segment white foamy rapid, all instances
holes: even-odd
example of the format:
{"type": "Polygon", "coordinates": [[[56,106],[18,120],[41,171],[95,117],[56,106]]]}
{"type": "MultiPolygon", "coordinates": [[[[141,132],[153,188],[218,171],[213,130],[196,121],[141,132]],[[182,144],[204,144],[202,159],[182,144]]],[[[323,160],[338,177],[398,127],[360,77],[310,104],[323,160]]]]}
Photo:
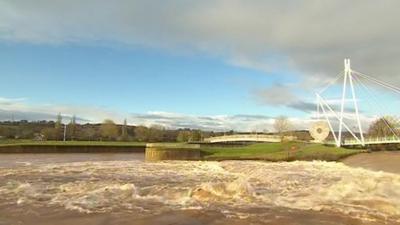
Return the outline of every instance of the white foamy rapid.
{"type": "Polygon", "coordinates": [[[223,212],[236,212],[239,217],[245,210],[253,208],[284,208],[300,210],[328,211],[366,220],[379,220],[400,222],[400,176],[395,174],[351,168],[340,163],[315,161],[311,162],[272,163],[248,161],[208,162],[173,162],[147,163],[139,161],[116,161],[112,162],[88,162],[27,166],[0,170],[0,201],[11,201],[21,205],[52,205],[87,213],[98,212],[109,212],[115,210],[139,211],[145,213],[159,213],[167,210],[196,209],[211,209],[223,212]]]}

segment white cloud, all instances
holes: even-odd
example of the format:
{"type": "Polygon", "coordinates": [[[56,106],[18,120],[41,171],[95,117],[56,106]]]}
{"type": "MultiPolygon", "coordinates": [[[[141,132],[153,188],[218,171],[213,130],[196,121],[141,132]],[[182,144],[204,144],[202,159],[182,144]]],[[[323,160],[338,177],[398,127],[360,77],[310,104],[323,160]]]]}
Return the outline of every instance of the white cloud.
{"type": "Polygon", "coordinates": [[[118,122],[122,122],[124,117],[120,113],[94,106],[65,105],[43,104],[32,104],[26,99],[4,98],[0,97],[0,120],[10,120],[13,118],[16,120],[54,120],[59,112],[66,118],[70,118],[72,115],[76,115],[81,122],[100,122],[107,118],[112,119],[118,122]]]}
{"type": "Polygon", "coordinates": [[[295,86],[284,85],[280,84],[276,84],[268,88],[255,90],[252,94],[259,103],[273,106],[277,107],[284,106],[293,109],[309,113],[316,110],[316,104],[313,102],[304,101],[301,97],[294,92],[295,86]]]}
{"type": "Polygon", "coordinates": [[[160,125],[170,129],[186,128],[207,130],[222,131],[236,130],[237,131],[257,131],[272,130],[273,119],[267,116],[253,115],[219,115],[205,116],[189,115],[170,112],[165,112],[157,111],[140,114],[130,114],[122,112],[117,112],[94,106],[65,105],[43,104],[32,104],[26,99],[13,99],[0,97],[0,120],[55,120],[58,113],[63,115],[67,122],[72,115],[78,116],[78,122],[89,122],[94,123],[101,122],[107,118],[112,119],[121,124],[126,117],[130,124],[147,126],[160,125]]]}
{"type": "Polygon", "coordinates": [[[240,131],[263,131],[267,130],[271,131],[274,119],[267,116],[253,115],[220,115],[204,116],[190,115],[166,112],[149,112],[142,114],[132,114],[129,119],[132,122],[137,125],[146,125],[144,126],[160,125],[170,129],[176,129],[185,128],[220,131],[227,131],[231,130],[240,131]]]}
{"type": "Polygon", "coordinates": [[[171,129],[187,128],[196,129],[220,131],[227,131],[231,130],[242,131],[257,131],[272,130],[273,119],[267,116],[247,115],[236,115],[232,116],[226,115],[201,116],[181,114],[169,112],[150,112],[142,114],[130,114],[119,112],[110,111],[99,107],[63,105],[43,104],[30,104],[28,100],[24,99],[12,99],[0,97],[0,120],[28,120],[32,121],[43,120],[55,120],[58,113],[62,114],[65,120],[64,122],[68,122],[72,115],[77,115],[78,122],[85,123],[87,122],[94,123],[102,122],[104,119],[108,118],[120,123],[126,118],[130,124],[147,126],[158,125],[171,129]]]}
{"type": "Polygon", "coordinates": [[[204,53],[222,58],[228,62],[241,66],[259,69],[264,71],[290,69],[302,72],[304,77],[317,77],[334,76],[343,67],[342,58],[351,57],[356,67],[363,71],[379,75],[386,80],[399,73],[400,48],[397,43],[400,36],[400,28],[397,23],[400,18],[397,10],[400,6],[400,1],[386,0],[377,2],[373,0],[357,1],[338,0],[334,1],[306,0],[298,1],[277,0],[255,1],[250,2],[243,0],[164,1],[126,0],[113,1],[79,0],[60,1],[44,0],[31,1],[11,0],[0,0],[0,40],[58,44],[75,42],[91,44],[95,41],[106,42],[115,42],[134,46],[141,45],[151,47],[168,49],[174,52],[184,52],[191,51],[204,53]]]}
{"type": "MultiPolygon", "coordinates": [[[[35,105],[31,104],[25,99],[13,99],[0,97],[0,121],[13,119],[18,120],[55,120],[58,113],[61,112],[65,120],[64,122],[68,122],[72,115],[76,115],[79,123],[87,123],[85,122],[95,123],[102,122],[105,118],[109,118],[121,124],[126,117],[131,125],[138,125],[151,126],[155,125],[162,126],[169,129],[178,129],[185,128],[206,130],[213,131],[227,131],[232,130],[244,132],[251,132],[274,131],[273,125],[275,118],[263,115],[190,115],[171,112],[153,111],[154,112],[129,114],[127,113],[110,111],[99,107],[54,105],[50,104],[41,104],[35,105]]],[[[289,118],[295,130],[307,130],[316,118],[316,114],[311,112],[310,117],[300,118],[289,118]]],[[[378,116],[371,116],[369,117],[360,115],[364,130],[365,132],[371,122],[378,118],[378,116]]],[[[346,122],[354,131],[356,126],[356,121],[353,113],[345,113],[346,122]]],[[[338,120],[332,119],[335,129],[337,129],[338,120]]],[[[334,118],[333,114],[327,114],[332,118],[334,118]]]]}
{"type": "Polygon", "coordinates": [[[19,103],[24,101],[27,99],[23,98],[8,98],[0,97],[0,105],[7,106],[15,106],[19,104],[19,103]]]}
{"type": "MultiPolygon", "coordinates": [[[[329,78],[336,76],[343,66],[342,58],[351,57],[354,68],[369,74],[380,75],[381,80],[389,80],[394,84],[400,84],[400,48],[398,41],[400,36],[399,13],[400,2],[395,0],[383,0],[378,2],[374,0],[355,1],[341,0],[334,1],[306,0],[295,1],[281,0],[250,1],[240,0],[167,1],[123,0],[116,1],[78,0],[59,1],[45,0],[28,1],[18,0],[0,0],[0,40],[14,42],[24,42],[44,44],[63,44],[67,43],[92,44],[116,43],[131,47],[141,46],[164,49],[176,53],[200,53],[218,57],[227,62],[238,66],[266,71],[283,70],[292,70],[301,76],[299,87],[313,89],[329,78]]],[[[206,128],[245,130],[258,129],[257,126],[264,127],[271,126],[271,119],[265,118],[250,120],[251,117],[219,116],[206,117],[152,112],[147,114],[133,114],[131,120],[145,124],[160,123],[170,127],[199,126],[206,128]]],[[[91,121],[100,121],[105,118],[119,119],[124,117],[121,113],[96,107],[45,105],[31,105],[20,99],[9,100],[0,98],[0,104],[3,110],[52,114],[63,112],[67,114],[76,114],[91,121]]],[[[260,90],[256,95],[263,97],[262,102],[272,105],[281,105],[307,111],[311,108],[311,103],[303,100],[291,91],[294,87],[287,88],[277,87],[282,89],[269,91],[260,90]],[[272,97],[270,93],[280,93],[272,97]]]]}
{"type": "MultiPolygon", "coordinates": [[[[275,121],[275,118],[261,115],[235,115],[231,116],[225,115],[201,116],[181,114],[168,112],[150,112],[142,114],[132,114],[128,119],[136,125],[146,125],[144,126],[160,125],[169,129],[175,129],[186,128],[206,130],[221,131],[227,131],[232,130],[244,132],[251,132],[255,131],[259,132],[266,131],[273,132],[274,130],[273,125],[275,121]]],[[[317,119],[315,114],[311,114],[310,117],[300,118],[288,118],[294,130],[308,130],[312,123],[314,123],[317,119]]],[[[357,123],[354,113],[345,113],[345,123],[355,132],[357,123]]],[[[367,131],[369,124],[379,117],[376,116],[370,117],[360,115],[363,126],[363,130],[367,131]]],[[[326,114],[329,116],[335,130],[338,130],[338,120],[334,118],[334,114],[326,114]]]]}

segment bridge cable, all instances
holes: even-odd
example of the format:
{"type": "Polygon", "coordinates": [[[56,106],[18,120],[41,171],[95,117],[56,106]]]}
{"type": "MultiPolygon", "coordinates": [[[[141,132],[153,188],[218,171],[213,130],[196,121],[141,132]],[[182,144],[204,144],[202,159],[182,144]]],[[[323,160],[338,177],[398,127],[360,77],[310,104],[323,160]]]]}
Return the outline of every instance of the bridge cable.
{"type": "Polygon", "coordinates": [[[334,84],[340,79],[344,76],[344,71],[341,71],[336,77],[335,79],[327,83],[318,93],[318,94],[322,94],[324,92],[331,86],[334,84]]]}
{"type": "MultiPolygon", "coordinates": [[[[358,76],[353,76],[357,82],[358,83],[366,90],[366,92],[370,97],[369,99],[373,101],[380,109],[386,108],[377,98],[372,92],[372,90],[366,85],[364,83],[358,76]]],[[[392,127],[388,122],[381,112],[378,112],[378,114],[383,120],[385,124],[390,130],[397,139],[399,139],[398,135],[396,133],[392,127]]],[[[365,101],[371,106],[373,107],[370,108],[374,108],[373,106],[369,101],[365,101]]]]}
{"type": "Polygon", "coordinates": [[[397,93],[400,93],[400,88],[399,88],[395,86],[385,82],[377,79],[371,76],[355,71],[352,71],[359,75],[368,80],[383,87],[387,88],[397,93]]]}
{"type": "Polygon", "coordinates": [[[397,93],[398,94],[400,94],[400,88],[397,87],[383,81],[377,79],[373,77],[356,71],[352,71],[370,81],[381,86],[391,90],[397,93]]]}
{"type": "MultiPolygon", "coordinates": [[[[370,96],[370,98],[368,99],[375,100],[375,102],[374,103],[379,106],[381,106],[377,108],[383,109],[381,108],[387,108],[383,105],[379,103],[381,103],[377,98],[372,92],[370,88],[363,83],[357,76],[354,76],[357,80],[362,86],[370,96]]],[[[385,118],[383,113],[380,113],[379,116],[384,119],[383,120],[386,126],[390,129],[394,136],[396,136],[398,140],[399,139],[398,135],[396,133],[385,118]]],[[[365,101],[373,107],[370,108],[374,108],[370,102],[369,101],[365,101]]]]}

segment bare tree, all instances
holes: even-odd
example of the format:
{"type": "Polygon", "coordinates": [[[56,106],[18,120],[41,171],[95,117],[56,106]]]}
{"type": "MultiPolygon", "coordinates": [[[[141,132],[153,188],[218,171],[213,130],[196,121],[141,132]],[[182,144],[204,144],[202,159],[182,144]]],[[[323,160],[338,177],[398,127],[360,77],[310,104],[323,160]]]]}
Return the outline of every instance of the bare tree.
{"type": "Polygon", "coordinates": [[[58,113],[57,118],[55,125],[55,128],[58,130],[62,129],[62,117],[61,113],[58,113]]]}
{"type": "Polygon", "coordinates": [[[202,134],[200,130],[192,130],[191,133],[190,141],[197,142],[197,141],[201,141],[202,137],[202,134]]]}
{"type": "Polygon", "coordinates": [[[88,140],[91,141],[95,140],[97,133],[98,133],[95,128],[91,127],[86,127],[88,128],[82,129],[81,136],[84,140],[88,140]]]}
{"type": "Polygon", "coordinates": [[[400,123],[396,118],[389,116],[385,116],[378,119],[371,124],[368,131],[368,136],[371,137],[384,137],[396,135],[399,135],[399,129],[400,123]]]}
{"type": "Polygon", "coordinates": [[[128,136],[127,125],[128,127],[127,123],[127,119],[124,119],[124,121],[121,132],[121,140],[126,141],[130,138],[128,136]]]}
{"type": "Polygon", "coordinates": [[[48,128],[44,128],[41,132],[41,133],[45,138],[47,140],[57,140],[57,135],[58,133],[56,128],[46,127],[48,128]]]}
{"type": "Polygon", "coordinates": [[[164,138],[165,130],[166,129],[162,126],[158,125],[154,125],[149,128],[149,134],[148,141],[153,142],[162,142],[164,138]]]}
{"type": "Polygon", "coordinates": [[[119,131],[117,125],[114,123],[115,122],[109,119],[106,119],[102,124],[100,130],[101,128],[101,136],[109,140],[115,140],[118,136],[119,131]]]}
{"type": "Polygon", "coordinates": [[[148,141],[149,133],[150,133],[148,128],[144,126],[140,126],[136,127],[134,131],[135,137],[136,140],[140,142],[144,142],[148,141]]]}
{"type": "Polygon", "coordinates": [[[190,140],[191,132],[187,130],[183,130],[179,131],[177,138],[177,142],[188,142],[190,140]]]}
{"type": "Polygon", "coordinates": [[[77,133],[77,126],[76,119],[76,115],[73,115],[71,118],[71,120],[69,124],[68,125],[67,131],[69,135],[68,135],[72,141],[74,140],[77,133]]]}
{"type": "Polygon", "coordinates": [[[273,126],[275,130],[281,137],[282,140],[284,138],[284,134],[292,129],[292,126],[288,118],[284,116],[280,116],[276,118],[275,117],[275,121],[273,125],[273,126]]]}
{"type": "Polygon", "coordinates": [[[55,139],[57,140],[61,140],[63,135],[63,130],[62,117],[61,113],[58,113],[57,118],[55,125],[55,139]]]}

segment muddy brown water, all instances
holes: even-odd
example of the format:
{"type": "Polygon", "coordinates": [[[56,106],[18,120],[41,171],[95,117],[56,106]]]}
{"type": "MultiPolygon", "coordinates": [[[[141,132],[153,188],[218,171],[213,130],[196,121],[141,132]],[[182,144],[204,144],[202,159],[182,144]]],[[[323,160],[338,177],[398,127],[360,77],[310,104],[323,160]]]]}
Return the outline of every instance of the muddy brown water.
{"type": "Polygon", "coordinates": [[[380,152],[377,152],[357,154],[358,155],[351,156],[343,160],[342,162],[349,166],[356,167],[364,168],[376,171],[382,171],[400,174],[400,151],[384,151],[380,152]]]}
{"type": "MultiPolygon", "coordinates": [[[[72,154],[10,154],[0,155],[0,225],[19,224],[44,224],[104,225],[109,224],[132,225],[169,224],[231,224],[235,225],[254,224],[302,224],[306,225],[321,224],[335,225],[342,224],[400,224],[400,175],[394,173],[378,172],[388,165],[386,158],[394,159],[393,155],[378,155],[383,160],[376,160],[377,164],[386,164],[379,167],[370,162],[367,169],[359,168],[361,162],[366,163],[365,157],[369,157],[373,162],[372,155],[349,158],[344,163],[326,162],[291,162],[273,163],[253,161],[197,162],[176,161],[164,162],[144,162],[144,154],[126,153],[72,154]]],[[[385,168],[390,172],[396,171],[385,168]]]]}

